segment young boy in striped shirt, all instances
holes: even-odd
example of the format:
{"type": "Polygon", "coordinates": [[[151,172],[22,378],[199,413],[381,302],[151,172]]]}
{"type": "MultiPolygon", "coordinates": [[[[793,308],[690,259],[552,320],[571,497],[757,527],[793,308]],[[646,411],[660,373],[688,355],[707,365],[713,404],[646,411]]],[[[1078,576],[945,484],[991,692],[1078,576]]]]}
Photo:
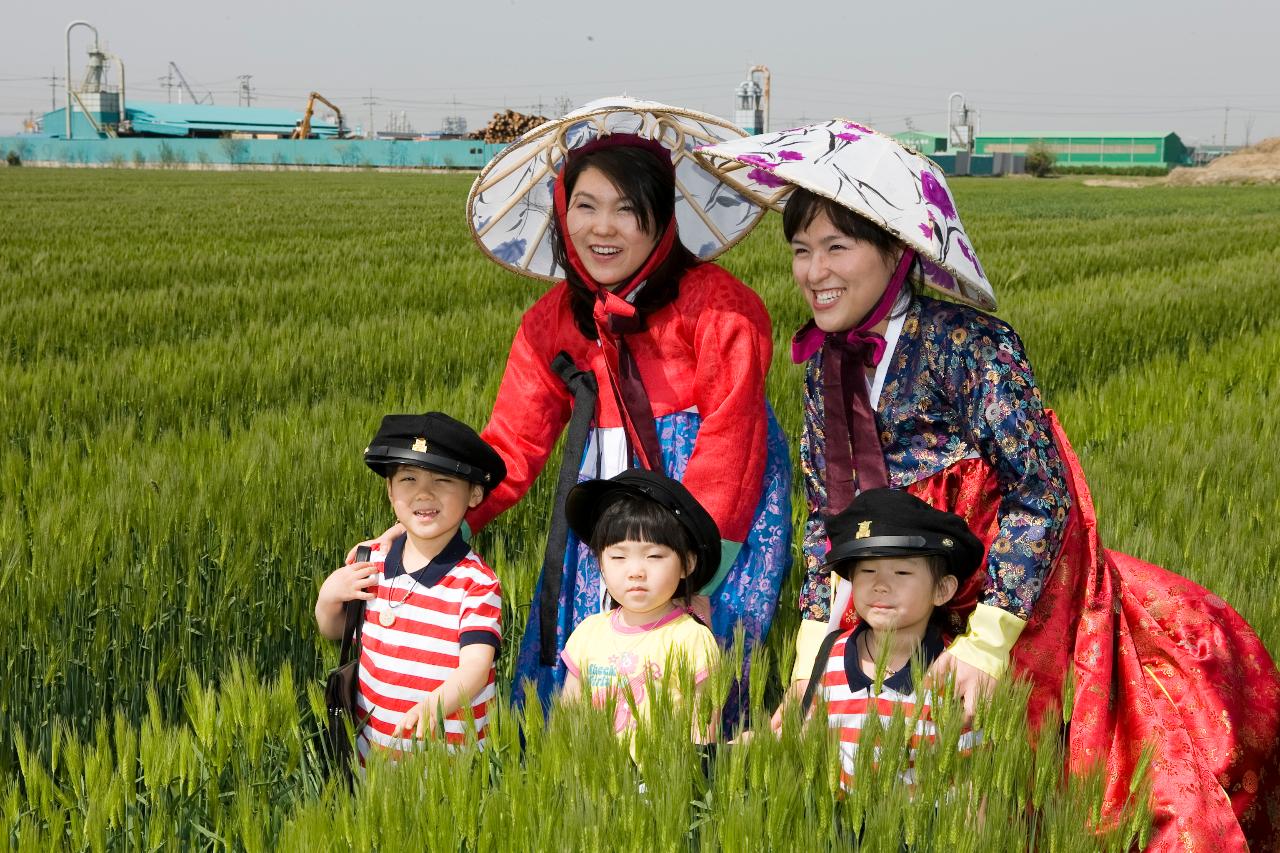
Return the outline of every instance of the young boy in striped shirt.
{"type": "Polygon", "coordinates": [[[365,608],[358,677],[359,720],[365,721],[356,741],[362,764],[371,747],[407,751],[430,731],[439,735],[437,720],[443,719],[443,735],[451,746],[466,742],[467,717],[473,718],[477,742],[484,742],[488,704],[495,694],[495,657],[501,635],[501,590],[497,576],[460,534],[465,514],[506,476],[503,459],[467,425],[439,412],[420,415],[387,415],[365,453],[365,464],[385,479],[388,498],[403,530],[385,553],[375,553],[372,560],[338,567],[322,584],[314,610],[321,635],[340,640],[344,627],[344,607],[349,600],[363,602],[365,608]]]}
{"type": "MultiPolygon", "coordinates": [[[[826,525],[832,543],[826,559],[832,570],[850,579],[858,623],[848,631],[829,633],[809,684],[826,700],[829,726],[840,731],[841,785],[847,787],[852,780],[858,743],[865,720],[873,713],[887,726],[898,704],[908,722],[918,717],[915,734],[924,741],[937,737],[930,713],[931,693],[912,684],[911,660],[919,654],[925,670],[944,650],[944,640],[932,617],[936,608],[947,603],[982,563],[985,547],[959,516],[931,508],[927,503],[901,490],[883,488],[864,491],[826,525]],[[877,686],[878,667],[883,664],[883,682],[877,686]]],[[[971,747],[977,734],[968,730],[962,735],[961,748],[971,747]]],[[[906,766],[913,767],[915,750],[913,746],[906,766]]],[[[908,768],[905,781],[914,782],[914,771],[908,768]]]]}

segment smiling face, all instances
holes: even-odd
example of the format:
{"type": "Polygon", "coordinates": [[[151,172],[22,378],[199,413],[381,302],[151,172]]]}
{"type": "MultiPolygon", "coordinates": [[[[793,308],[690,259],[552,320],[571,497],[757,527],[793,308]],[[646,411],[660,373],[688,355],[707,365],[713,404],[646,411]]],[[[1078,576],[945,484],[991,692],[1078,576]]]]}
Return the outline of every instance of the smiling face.
{"type": "Polygon", "coordinates": [[[602,574],[609,593],[621,608],[623,621],[630,625],[643,625],[660,619],[674,608],[672,600],[680,581],[686,574],[684,561],[676,550],[656,543],[631,540],[625,540],[605,547],[599,555],[602,574]]]}
{"type": "Polygon", "coordinates": [[[617,188],[601,170],[588,165],[578,176],[568,202],[565,225],[568,237],[591,278],[601,286],[610,289],[628,280],[643,264],[652,252],[658,240],[658,233],[642,228],[633,205],[617,188]]]}
{"type": "Polygon", "coordinates": [[[936,582],[927,557],[922,556],[903,557],[875,557],[856,560],[842,569],[852,582],[854,605],[859,617],[877,632],[891,630],[903,637],[922,637],[934,608],[948,602],[956,591],[957,581],[955,575],[944,575],[936,582]]]}
{"type": "Polygon", "coordinates": [[[817,327],[825,332],[849,331],[871,311],[885,291],[901,256],[901,247],[887,254],[873,244],[850,236],[837,228],[825,213],[818,213],[807,225],[794,233],[791,239],[793,276],[813,315],[817,327]]]}
{"type": "Polygon", "coordinates": [[[467,510],[479,504],[484,494],[480,486],[447,474],[403,464],[387,480],[388,496],[398,521],[405,527],[411,545],[429,560],[446,545],[461,525],[467,510]]]}

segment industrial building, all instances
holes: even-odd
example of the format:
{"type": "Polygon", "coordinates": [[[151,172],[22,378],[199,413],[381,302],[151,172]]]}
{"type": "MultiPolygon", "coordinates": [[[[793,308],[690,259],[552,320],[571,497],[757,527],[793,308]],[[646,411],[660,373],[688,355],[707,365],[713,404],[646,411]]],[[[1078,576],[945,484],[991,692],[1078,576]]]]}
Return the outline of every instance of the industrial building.
{"type": "MultiPolygon", "coordinates": [[[[193,138],[288,139],[303,122],[305,113],[296,110],[204,104],[133,102],[126,103],[122,117],[117,98],[98,98],[88,110],[72,109],[71,139],[104,139],[114,136],[193,138]]],[[[65,138],[67,126],[65,108],[45,113],[42,124],[47,138],[65,138]]],[[[330,138],[338,137],[339,129],[335,122],[312,120],[309,137],[330,138]]]]}
{"type": "MultiPolygon", "coordinates": [[[[1057,165],[1111,167],[1149,166],[1169,168],[1191,164],[1192,152],[1175,133],[1160,134],[1148,133],[1066,133],[1060,132],[1024,133],[1010,135],[976,134],[971,155],[975,163],[981,158],[1007,156],[1024,157],[1029,146],[1042,141],[1054,152],[1057,165]]],[[[916,131],[894,134],[897,140],[945,165],[942,161],[956,154],[948,145],[947,136],[916,131]]]]}
{"type": "Polygon", "coordinates": [[[304,110],[183,103],[123,102],[123,93],[102,86],[96,91],[76,92],[69,122],[65,107],[44,113],[41,133],[0,138],[0,154],[13,151],[22,161],[84,165],[231,165],[384,167],[480,168],[504,146],[467,139],[437,139],[425,142],[402,138],[348,139],[340,116],[314,118],[310,101],[304,110]]]}
{"type": "Polygon", "coordinates": [[[978,135],[975,140],[974,155],[995,154],[1025,154],[1029,146],[1037,142],[1045,143],[1056,156],[1056,165],[1116,167],[1149,166],[1169,168],[1191,164],[1191,153],[1176,133],[1159,134],[1147,133],[1075,133],[1048,132],[1044,133],[1022,133],[1010,135],[978,135]]]}

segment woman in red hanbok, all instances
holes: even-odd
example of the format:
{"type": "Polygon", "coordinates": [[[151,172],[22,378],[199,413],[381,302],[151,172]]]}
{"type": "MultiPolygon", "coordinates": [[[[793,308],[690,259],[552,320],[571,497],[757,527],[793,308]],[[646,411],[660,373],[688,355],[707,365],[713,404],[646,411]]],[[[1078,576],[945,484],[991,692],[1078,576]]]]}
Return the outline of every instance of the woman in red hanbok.
{"type": "MultiPolygon", "coordinates": [[[[682,482],[716,522],[723,537],[722,560],[700,593],[708,599],[703,617],[723,645],[743,626],[748,654],[767,634],[791,559],[791,468],[785,438],[765,400],[764,380],[772,357],[772,329],[764,305],[751,289],[710,261],[755,226],[763,212],[705,171],[690,153],[697,144],[742,135],[724,120],[687,110],[626,98],[600,100],[536,129],[499,154],[477,178],[468,201],[468,218],[477,242],[490,258],[515,272],[554,282],[520,320],[489,422],[482,434],[506,461],[509,476],[467,518],[476,530],[523,498],[549,458],[562,430],[567,433],[560,485],[613,476],[631,467],[658,470],[682,482]]],[[[587,545],[561,524],[562,494],[556,497],[547,551],[515,667],[514,699],[524,701],[527,682],[545,703],[561,689],[567,672],[560,654],[575,626],[609,604],[598,564],[587,545]]],[[[737,702],[732,698],[724,718],[734,718],[737,702]]]]}
{"type": "Polygon", "coordinates": [[[1071,770],[1105,766],[1107,807],[1120,808],[1145,745],[1156,747],[1150,770],[1156,819],[1150,850],[1275,850],[1280,829],[1280,672],[1250,626],[1220,598],[1172,572],[1101,546],[1092,501],[1075,454],[1053,413],[1045,407],[1020,340],[1008,325],[979,309],[994,309],[994,296],[937,165],[870,129],[850,122],[831,122],[704,147],[698,154],[748,197],[784,211],[784,229],[794,252],[793,271],[816,316],[793,339],[793,357],[806,366],[805,429],[800,448],[809,508],[804,540],[806,576],[795,677],[802,685],[822,636],[854,619],[847,582],[836,583],[821,566],[827,546],[824,517],[839,511],[859,490],[889,484],[963,516],[988,547],[986,566],[952,603],[956,636],[930,673],[952,672],[968,706],[1008,670],[1032,681],[1031,720],[1060,707],[1070,677],[1067,735],[1071,770]]]}

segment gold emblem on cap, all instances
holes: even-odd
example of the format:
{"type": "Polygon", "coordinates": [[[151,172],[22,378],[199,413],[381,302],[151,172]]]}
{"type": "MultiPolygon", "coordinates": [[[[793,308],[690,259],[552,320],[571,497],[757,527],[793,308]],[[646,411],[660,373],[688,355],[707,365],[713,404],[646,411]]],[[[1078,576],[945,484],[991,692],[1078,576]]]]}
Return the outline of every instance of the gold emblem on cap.
{"type": "Polygon", "coordinates": [[[424,437],[417,438],[412,447],[413,452],[425,453],[428,452],[428,444],[424,437]]]}
{"type": "Polygon", "coordinates": [[[949,538],[944,538],[942,541],[943,546],[949,548],[954,546],[954,541],[949,538]]]}
{"type": "Polygon", "coordinates": [[[855,534],[855,539],[871,538],[871,521],[861,521],[855,534]]]}

